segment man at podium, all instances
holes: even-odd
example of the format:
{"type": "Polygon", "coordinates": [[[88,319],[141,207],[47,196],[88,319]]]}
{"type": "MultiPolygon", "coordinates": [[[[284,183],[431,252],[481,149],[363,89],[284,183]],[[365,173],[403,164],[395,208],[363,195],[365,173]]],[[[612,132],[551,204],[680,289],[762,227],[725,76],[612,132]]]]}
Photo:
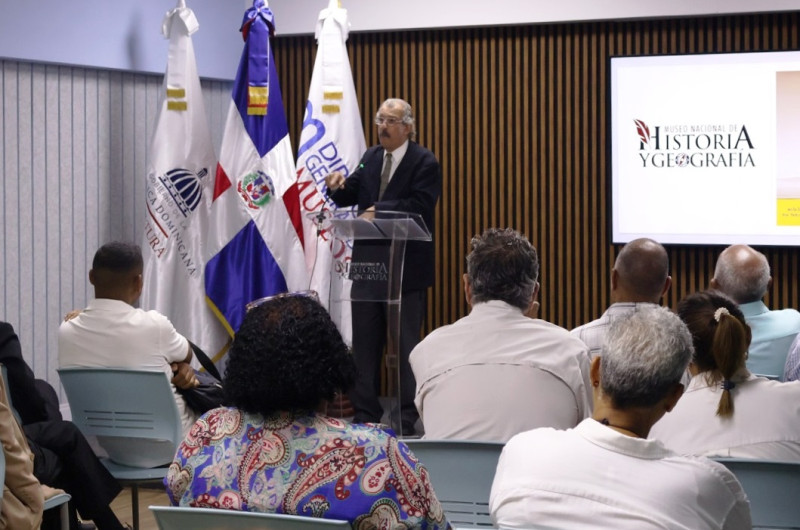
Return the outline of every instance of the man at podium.
{"type": "MultiPolygon", "coordinates": [[[[433,231],[434,211],[442,189],[442,179],[440,166],[434,154],[414,141],[416,132],[412,106],[402,99],[386,99],[374,117],[380,144],[367,149],[358,166],[346,179],[342,172],[334,172],[325,177],[329,196],[339,206],[355,206],[364,212],[363,217],[370,218],[380,211],[394,211],[419,214],[429,230],[433,231]]],[[[432,241],[409,241],[406,247],[402,287],[399,354],[402,434],[413,434],[418,414],[414,404],[415,382],[408,360],[410,352],[418,343],[426,306],[426,291],[434,280],[434,247],[432,241]]],[[[381,355],[385,344],[387,309],[385,302],[359,301],[352,304],[353,352],[359,375],[350,396],[355,411],[354,422],[381,422],[383,409],[378,397],[379,392],[381,355]]],[[[355,255],[362,242],[356,242],[355,255]]]]}

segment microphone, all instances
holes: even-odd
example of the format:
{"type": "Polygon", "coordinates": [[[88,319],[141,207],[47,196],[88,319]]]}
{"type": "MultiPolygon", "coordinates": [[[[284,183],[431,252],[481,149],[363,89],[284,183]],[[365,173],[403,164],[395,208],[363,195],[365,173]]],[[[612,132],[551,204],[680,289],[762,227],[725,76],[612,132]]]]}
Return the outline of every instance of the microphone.
{"type": "Polygon", "coordinates": [[[323,208],[320,208],[320,210],[315,217],[316,221],[316,234],[318,238],[322,231],[323,227],[323,223],[325,219],[325,212],[323,208]]]}

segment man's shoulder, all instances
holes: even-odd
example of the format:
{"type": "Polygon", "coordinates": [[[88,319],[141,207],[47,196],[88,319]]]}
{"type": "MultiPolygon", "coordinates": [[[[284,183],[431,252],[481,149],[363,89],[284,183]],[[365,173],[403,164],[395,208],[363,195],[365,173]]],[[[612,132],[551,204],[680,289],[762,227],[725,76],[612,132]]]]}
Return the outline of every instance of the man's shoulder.
{"type": "Polygon", "coordinates": [[[750,316],[745,318],[746,321],[755,322],[760,322],[771,327],[773,326],[783,328],[800,331],[800,312],[792,308],[785,308],[783,309],[776,309],[767,311],[759,315],[750,316]]]}
{"type": "Polygon", "coordinates": [[[414,158],[429,159],[438,164],[438,160],[433,152],[425,147],[415,142],[410,140],[408,146],[406,154],[407,156],[410,155],[414,157],[414,158]]]}
{"type": "Polygon", "coordinates": [[[800,323],[800,311],[793,308],[785,308],[783,309],[779,309],[771,310],[768,314],[774,315],[784,319],[800,323]]]}
{"type": "Polygon", "coordinates": [[[599,318],[573,328],[570,332],[573,336],[580,338],[588,331],[598,328],[605,328],[608,324],[608,320],[604,315],[599,318]]]}
{"type": "Polygon", "coordinates": [[[536,332],[550,335],[567,344],[583,345],[579,338],[571,331],[561,326],[542,319],[531,319],[532,322],[529,326],[532,332],[536,332]]]}

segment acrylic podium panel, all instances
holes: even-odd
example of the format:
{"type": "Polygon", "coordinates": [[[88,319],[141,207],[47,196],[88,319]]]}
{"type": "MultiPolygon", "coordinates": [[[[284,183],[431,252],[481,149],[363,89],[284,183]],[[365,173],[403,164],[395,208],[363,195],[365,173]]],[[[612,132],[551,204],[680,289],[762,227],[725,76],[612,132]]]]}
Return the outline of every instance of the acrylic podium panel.
{"type": "Polygon", "coordinates": [[[334,259],[330,273],[330,303],[375,302],[386,302],[387,325],[386,334],[386,364],[389,370],[389,380],[394,382],[388,396],[390,400],[390,424],[400,430],[400,396],[399,347],[400,314],[402,302],[402,284],[406,241],[431,241],[431,234],[420,215],[393,211],[361,211],[335,210],[324,213],[324,220],[314,216],[315,220],[328,228],[349,251],[349,259],[334,259]]]}

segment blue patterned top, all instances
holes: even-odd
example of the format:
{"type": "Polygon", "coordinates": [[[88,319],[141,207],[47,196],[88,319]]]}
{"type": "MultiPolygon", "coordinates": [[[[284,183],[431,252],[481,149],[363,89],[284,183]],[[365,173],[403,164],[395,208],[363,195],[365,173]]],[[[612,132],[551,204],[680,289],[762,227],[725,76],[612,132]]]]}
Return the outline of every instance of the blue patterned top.
{"type": "Polygon", "coordinates": [[[168,495],[173,505],[291,514],[350,521],[354,528],[449,528],[440,504],[434,493],[426,470],[406,446],[392,434],[374,425],[358,425],[319,415],[294,417],[286,413],[269,417],[246,413],[233,408],[219,408],[208,412],[197,421],[179,447],[165,480],[168,495]]]}

